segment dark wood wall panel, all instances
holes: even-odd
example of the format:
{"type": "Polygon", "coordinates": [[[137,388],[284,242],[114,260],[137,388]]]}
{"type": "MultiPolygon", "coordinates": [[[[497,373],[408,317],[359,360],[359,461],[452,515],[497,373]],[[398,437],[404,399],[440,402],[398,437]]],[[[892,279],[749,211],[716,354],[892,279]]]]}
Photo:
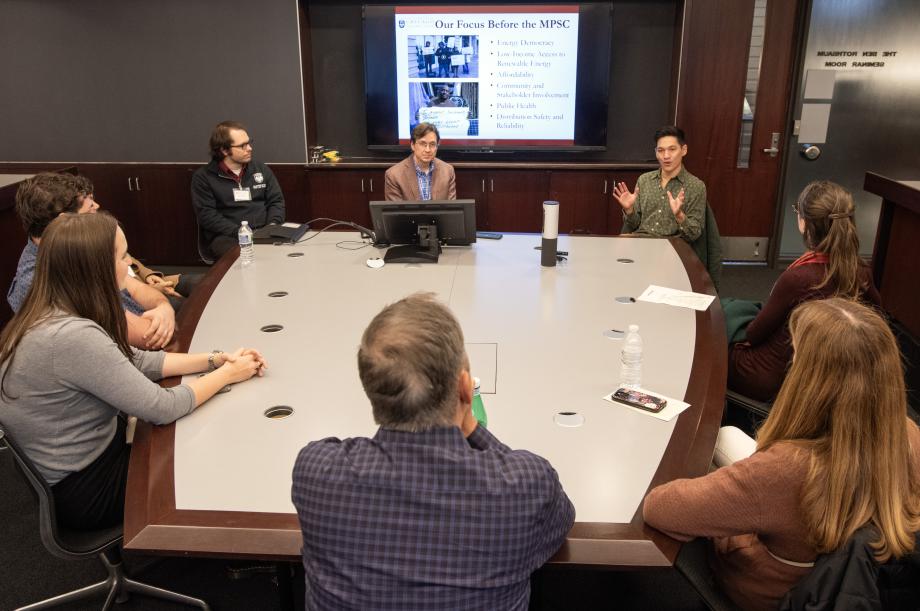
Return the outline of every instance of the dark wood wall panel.
{"type": "Polygon", "coordinates": [[[302,222],[309,220],[310,211],[305,182],[306,178],[303,166],[299,165],[269,165],[278,181],[285,198],[285,213],[287,220],[302,222]]]}
{"type": "Polygon", "coordinates": [[[491,226],[501,231],[522,232],[537,232],[542,230],[543,218],[543,201],[548,200],[549,173],[544,171],[502,170],[489,172],[489,209],[491,226]]]}
{"type": "Polygon", "coordinates": [[[550,178],[550,199],[560,202],[559,219],[559,232],[564,233],[603,235],[607,233],[608,213],[612,180],[609,172],[591,171],[589,172],[554,172],[550,178]]]}
{"type": "MultiPolygon", "coordinates": [[[[920,259],[918,255],[917,237],[920,233],[920,191],[915,183],[905,183],[868,171],[864,180],[864,190],[882,197],[882,203],[873,252],[872,263],[874,281],[880,292],[885,309],[913,336],[915,342],[920,336],[920,310],[917,306],[918,300],[917,279],[920,275],[920,259]]],[[[912,372],[916,375],[920,369],[914,367],[912,372]]]]}
{"type": "Polygon", "coordinates": [[[916,212],[899,206],[893,212],[884,271],[880,291],[883,303],[887,311],[907,329],[916,338],[920,338],[920,309],[918,305],[917,279],[920,278],[920,259],[917,255],[917,238],[920,234],[920,215],[916,212]]]}
{"type": "Polygon", "coordinates": [[[0,189],[0,237],[0,280],[0,293],[3,297],[0,306],[0,325],[5,324],[12,316],[12,312],[6,300],[6,293],[15,275],[19,257],[26,242],[27,237],[15,209],[14,202],[16,186],[12,185],[0,189]]]}
{"type": "MultiPolygon", "coordinates": [[[[607,230],[609,235],[617,235],[622,231],[623,218],[622,207],[613,198],[611,193],[609,197],[607,230]]],[[[613,182],[624,182],[630,188],[634,188],[642,172],[638,171],[621,171],[613,173],[613,182]]]]}
{"type": "MultiPolygon", "coordinates": [[[[336,169],[323,171],[310,172],[307,181],[310,218],[326,218],[352,222],[369,228],[371,223],[368,204],[371,200],[384,200],[384,171],[336,169]]],[[[322,222],[319,227],[324,226],[328,223],[322,222]]],[[[342,226],[340,230],[348,229],[342,226]]]]}

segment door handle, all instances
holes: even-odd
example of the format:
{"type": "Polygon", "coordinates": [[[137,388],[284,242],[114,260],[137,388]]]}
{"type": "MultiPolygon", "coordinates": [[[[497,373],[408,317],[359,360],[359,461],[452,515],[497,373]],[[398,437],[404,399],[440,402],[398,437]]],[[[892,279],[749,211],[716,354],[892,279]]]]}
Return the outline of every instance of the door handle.
{"type": "Polygon", "coordinates": [[[131,177],[128,177],[128,183],[129,191],[133,191],[131,177]]]}
{"type": "Polygon", "coordinates": [[[490,179],[490,192],[494,192],[494,179],[490,179]]]}
{"type": "Polygon", "coordinates": [[[485,190],[485,181],[486,180],[482,179],[481,184],[481,192],[483,193],[487,192],[485,190]]]}
{"type": "Polygon", "coordinates": [[[363,178],[361,180],[361,192],[364,193],[365,191],[365,182],[363,178]]]}
{"type": "Polygon", "coordinates": [[[606,194],[607,192],[608,182],[605,178],[604,183],[602,195],[603,194],[607,195],[606,194]]]}
{"type": "Polygon", "coordinates": [[[370,192],[372,193],[374,192],[373,181],[372,177],[370,180],[369,178],[370,192]]]}
{"type": "Polygon", "coordinates": [[[140,191],[141,189],[139,185],[139,177],[135,177],[135,189],[136,191],[140,191]]]}
{"type": "Polygon", "coordinates": [[[820,148],[815,145],[809,144],[800,144],[800,152],[803,157],[810,161],[814,161],[820,156],[821,152],[820,148]]]}
{"type": "Polygon", "coordinates": [[[770,148],[764,148],[762,152],[769,154],[771,158],[775,158],[779,154],[779,150],[780,132],[773,132],[771,136],[771,143],[770,148]]]}

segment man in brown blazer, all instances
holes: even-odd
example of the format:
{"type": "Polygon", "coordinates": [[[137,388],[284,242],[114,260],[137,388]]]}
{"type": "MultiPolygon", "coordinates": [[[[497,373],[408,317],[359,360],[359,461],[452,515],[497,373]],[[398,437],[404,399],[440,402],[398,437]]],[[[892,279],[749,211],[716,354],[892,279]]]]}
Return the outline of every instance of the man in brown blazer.
{"type": "Polygon", "coordinates": [[[436,158],[437,149],[440,139],[439,132],[432,123],[419,123],[412,131],[410,142],[412,153],[409,157],[388,169],[385,176],[385,199],[391,201],[408,201],[451,200],[456,199],[455,173],[452,166],[436,158]]]}

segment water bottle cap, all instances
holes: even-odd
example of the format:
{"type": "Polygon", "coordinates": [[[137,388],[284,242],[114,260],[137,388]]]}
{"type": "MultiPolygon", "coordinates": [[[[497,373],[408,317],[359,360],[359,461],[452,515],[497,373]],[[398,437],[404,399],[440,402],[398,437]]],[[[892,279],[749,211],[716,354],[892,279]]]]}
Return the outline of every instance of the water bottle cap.
{"type": "Polygon", "coordinates": [[[632,324],[628,326],[628,331],[632,333],[635,333],[639,331],[639,326],[635,324],[632,324]]]}
{"type": "Polygon", "coordinates": [[[244,220],[243,220],[241,224],[248,227],[248,221],[244,220]]]}
{"type": "Polygon", "coordinates": [[[481,385],[481,383],[480,378],[476,377],[473,377],[473,381],[474,389],[479,389],[481,385]]]}

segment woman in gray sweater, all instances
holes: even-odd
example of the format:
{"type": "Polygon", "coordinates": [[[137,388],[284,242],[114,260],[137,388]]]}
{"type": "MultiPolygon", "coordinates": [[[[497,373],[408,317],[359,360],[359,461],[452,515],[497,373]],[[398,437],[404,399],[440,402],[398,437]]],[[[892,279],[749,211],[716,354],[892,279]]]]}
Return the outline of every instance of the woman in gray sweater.
{"type": "Polygon", "coordinates": [[[156,424],[167,424],[191,412],[225,386],[262,374],[267,364],[257,350],[241,349],[233,353],[181,354],[137,350],[128,344],[125,318],[118,297],[128,275],[127,241],[113,216],[102,213],[93,215],[61,214],[45,231],[38,255],[34,282],[21,308],[0,334],[0,421],[37,467],[53,491],[58,519],[70,528],[95,529],[121,522],[130,449],[125,437],[125,413],[156,424]],[[172,388],[161,388],[154,379],[211,370],[209,374],[172,388]]]}

